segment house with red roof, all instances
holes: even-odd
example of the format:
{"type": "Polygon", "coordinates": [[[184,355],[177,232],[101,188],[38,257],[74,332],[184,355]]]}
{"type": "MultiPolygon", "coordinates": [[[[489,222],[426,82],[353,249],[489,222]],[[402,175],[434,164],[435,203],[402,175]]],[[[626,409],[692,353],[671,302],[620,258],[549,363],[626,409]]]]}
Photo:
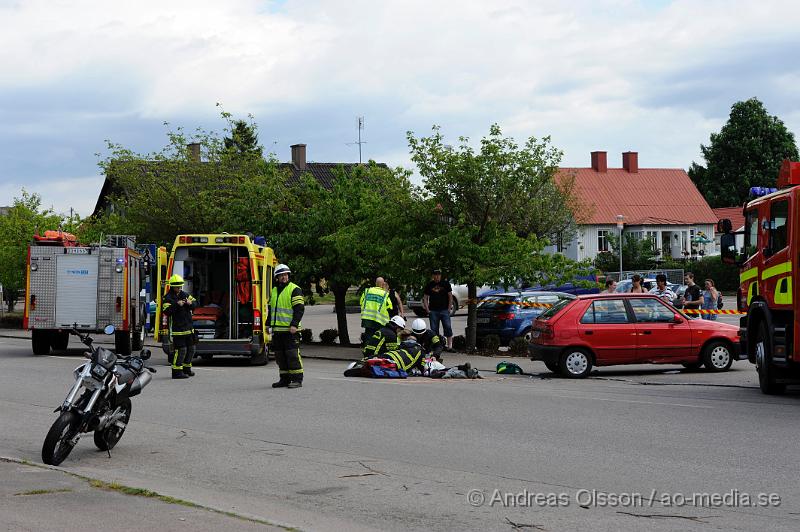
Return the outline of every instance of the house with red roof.
{"type": "Polygon", "coordinates": [[[608,235],[618,235],[621,227],[625,234],[633,234],[638,239],[652,239],[662,258],[681,258],[714,254],[714,234],[717,217],[684,169],[639,168],[637,151],[622,153],[622,168],[608,168],[606,151],[591,152],[591,166],[586,168],[559,168],[559,179],[574,178],[576,195],[578,200],[574,214],[579,223],[577,235],[573,242],[559,244],[556,250],[575,260],[594,259],[599,253],[612,251],[608,235]]]}

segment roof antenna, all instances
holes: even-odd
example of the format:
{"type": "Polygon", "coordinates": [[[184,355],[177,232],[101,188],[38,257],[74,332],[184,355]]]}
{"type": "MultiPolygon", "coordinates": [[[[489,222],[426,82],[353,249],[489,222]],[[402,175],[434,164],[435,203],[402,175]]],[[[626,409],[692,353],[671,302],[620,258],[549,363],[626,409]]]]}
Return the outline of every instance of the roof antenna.
{"type": "Polygon", "coordinates": [[[362,141],[361,133],[364,128],[364,116],[359,116],[361,117],[357,117],[358,141],[350,143],[346,143],[346,145],[350,146],[354,145],[358,145],[359,155],[359,164],[363,163],[362,162],[362,145],[367,143],[366,141],[362,141]]]}

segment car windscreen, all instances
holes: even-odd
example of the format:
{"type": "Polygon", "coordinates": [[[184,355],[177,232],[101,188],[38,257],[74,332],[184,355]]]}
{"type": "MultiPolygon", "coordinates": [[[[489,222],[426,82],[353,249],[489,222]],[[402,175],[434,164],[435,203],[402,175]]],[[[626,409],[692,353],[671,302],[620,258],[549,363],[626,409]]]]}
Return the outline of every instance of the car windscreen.
{"type": "Polygon", "coordinates": [[[570,299],[561,299],[551,307],[547,309],[541,314],[539,315],[538,319],[543,320],[547,320],[555,316],[564,308],[574,300],[570,299]]]}
{"type": "Polygon", "coordinates": [[[516,298],[509,296],[488,296],[482,299],[478,304],[478,309],[496,311],[506,311],[514,307],[517,303],[516,298]]]}

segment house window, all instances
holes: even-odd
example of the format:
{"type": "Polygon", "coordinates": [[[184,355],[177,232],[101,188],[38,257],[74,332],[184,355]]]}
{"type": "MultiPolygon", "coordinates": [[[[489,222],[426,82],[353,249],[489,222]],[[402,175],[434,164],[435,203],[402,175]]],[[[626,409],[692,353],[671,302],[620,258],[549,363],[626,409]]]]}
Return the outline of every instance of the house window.
{"type": "Polygon", "coordinates": [[[564,236],[562,232],[558,232],[555,237],[556,241],[556,251],[560,253],[565,251],[563,250],[565,250],[564,236]]]}
{"type": "Polygon", "coordinates": [[[604,230],[598,230],[598,252],[607,252],[610,250],[608,236],[610,231],[604,230]]]}

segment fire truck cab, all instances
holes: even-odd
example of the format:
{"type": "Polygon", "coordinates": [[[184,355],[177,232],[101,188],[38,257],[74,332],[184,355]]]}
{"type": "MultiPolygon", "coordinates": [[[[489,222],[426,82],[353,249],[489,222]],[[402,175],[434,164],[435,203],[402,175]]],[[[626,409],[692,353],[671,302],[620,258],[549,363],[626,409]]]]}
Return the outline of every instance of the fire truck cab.
{"type": "Polygon", "coordinates": [[[175,351],[170,340],[168,316],[162,314],[162,300],[169,289],[168,280],[173,274],[181,275],[185,281],[184,290],[199,302],[193,314],[193,322],[197,340],[196,355],[206,360],[217,354],[248,356],[252,365],[262,365],[267,363],[266,345],[269,341],[266,319],[273,278],[273,270],[277,262],[272,249],[267,246],[263,238],[222,233],[224,234],[209,234],[177,235],[170,252],[164,246],[157,250],[157,282],[155,339],[160,342],[169,360],[175,351]]]}
{"type": "Polygon", "coordinates": [[[793,291],[800,273],[800,184],[800,163],[786,160],[781,167],[776,188],[755,187],[750,191],[754,198],[743,207],[745,219],[743,247],[738,249],[729,219],[719,221],[722,260],[740,266],[740,284],[737,300],[738,309],[747,313],[740,320],[741,356],[756,365],[761,391],[766,394],[779,394],[784,392],[787,384],[800,384],[800,297],[795,297],[793,291]]]}

